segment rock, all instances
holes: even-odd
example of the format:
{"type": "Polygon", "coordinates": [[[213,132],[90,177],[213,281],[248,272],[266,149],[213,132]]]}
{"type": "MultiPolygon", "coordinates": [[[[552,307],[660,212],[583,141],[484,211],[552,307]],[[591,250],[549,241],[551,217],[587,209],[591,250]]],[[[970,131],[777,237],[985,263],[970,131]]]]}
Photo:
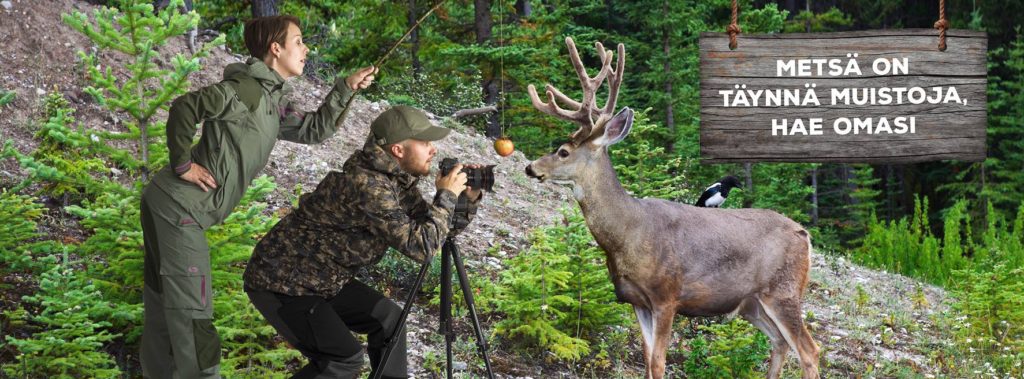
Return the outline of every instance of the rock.
{"type": "Polygon", "coordinates": [[[454,361],[452,366],[454,371],[465,371],[468,367],[467,363],[465,362],[460,362],[456,361],[455,363],[454,361]]]}
{"type": "Polygon", "coordinates": [[[46,91],[42,88],[37,88],[36,90],[36,94],[40,96],[42,96],[46,94],[46,91]]]}
{"type": "Polygon", "coordinates": [[[12,4],[11,1],[10,1],[4,0],[6,1],[0,1],[0,6],[3,6],[6,10],[10,10],[12,8],[12,4]]]}

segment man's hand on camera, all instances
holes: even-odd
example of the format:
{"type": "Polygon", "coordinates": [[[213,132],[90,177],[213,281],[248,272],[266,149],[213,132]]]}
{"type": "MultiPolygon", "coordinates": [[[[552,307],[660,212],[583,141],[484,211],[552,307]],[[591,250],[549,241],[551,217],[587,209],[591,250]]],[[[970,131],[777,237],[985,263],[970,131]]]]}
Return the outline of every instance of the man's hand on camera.
{"type": "Polygon", "coordinates": [[[446,189],[452,192],[458,197],[467,188],[465,184],[467,180],[467,175],[461,171],[463,164],[457,164],[449,173],[447,176],[439,176],[436,181],[436,187],[439,189],[446,189]]]}
{"type": "MultiPolygon", "coordinates": [[[[482,190],[478,188],[470,187],[472,186],[467,186],[465,193],[467,197],[470,202],[475,202],[479,200],[482,194],[482,190]]],[[[465,166],[471,169],[479,169],[485,166],[478,164],[473,164],[465,166]]]]}
{"type": "Polygon", "coordinates": [[[217,183],[209,171],[204,167],[194,162],[193,162],[188,171],[179,176],[181,179],[199,186],[204,192],[208,192],[210,188],[217,189],[217,183]]]}

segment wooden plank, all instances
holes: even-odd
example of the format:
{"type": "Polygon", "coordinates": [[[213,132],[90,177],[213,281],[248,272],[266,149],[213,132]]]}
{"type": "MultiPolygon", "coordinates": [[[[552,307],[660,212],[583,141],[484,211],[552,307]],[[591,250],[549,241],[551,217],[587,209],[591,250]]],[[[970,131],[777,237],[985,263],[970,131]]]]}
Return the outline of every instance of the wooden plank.
{"type": "Polygon", "coordinates": [[[824,162],[905,163],[944,159],[977,161],[985,159],[987,70],[986,63],[987,37],[983,32],[952,30],[947,31],[947,51],[937,51],[937,31],[929,29],[898,29],[835,33],[800,33],[739,36],[739,48],[730,51],[726,33],[702,33],[700,40],[701,157],[703,162],[824,162]],[[818,135],[786,134],[777,128],[774,136],[772,124],[784,120],[790,128],[797,119],[806,124],[811,118],[822,120],[818,135]],[[874,127],[884,118],[893,131],[884,128],[865,135],[866,128],[846,128],[846,123],[835,124],[837,120],[864,121],[870,118],[874,127]],[[872,67],[876,59],[907,64],[907,72],[876,72],[872,67]],[[898,117],[913,121],[914,130],[898,129],[891,123],[898,117]],[[850,60],[854,60],[861,72],[846,72],[850,60]],[[813,90],[816,101],[805,102],[805,95],[813,90]],[[740,91],[744,91],[746,102],[735,101],[740,91]]]}

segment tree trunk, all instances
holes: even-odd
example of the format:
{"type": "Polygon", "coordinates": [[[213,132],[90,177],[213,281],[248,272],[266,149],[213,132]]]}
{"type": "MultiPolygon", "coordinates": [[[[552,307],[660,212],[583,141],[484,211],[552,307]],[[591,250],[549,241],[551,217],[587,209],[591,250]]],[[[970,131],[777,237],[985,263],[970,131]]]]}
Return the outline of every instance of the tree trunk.
{"type": "MultiPolygon", "coordinates": [[[[422,65],[418,56],[418,51],[420,46],[419,35],[419,26],[413,28],[409,36],[410,46],[410,52],[414,77],[417,81],[422,71],[422,65]]],[[[409,27],[413,27],[416,23],[419,16],[416,7],[416,0],[408,0],[408,6],[409,10],[408,15],[408,21],[409,27]]]]}
{"type": "MultiPolygon", "coordinates": [[[[483,85],[485,93],[485,104],[493,106],[497,106],[500,95],[499,83],[501,83],[501,78],[492,78],[492,79],[485,81],[483,85]]],[[[499,114],[504,110],[498,107],[498,112],[489,113],[485,134],[488,138],[497,138],[502,137],[502,126],[500,123],[499,114]]]]}
{"type": "MultiPolygon", "coordinates": [[[[491,0],[474,0],[475,14],[475,25],[476,41],[478,45],[484,45],[491,41],[492,37],[493,22],[490,8],[491,4],[491,0]]],[[[493,64],[488,75],[486,72],[482,82],[482,91],[484,95],[484,101],[486,105],[496,105],[500,97],[500,89],[502,86],[500,82],[500,72],[496,76],[493,64]]],[[[498,115],[503,110],[498,106],[499,112],[490,114],[488,118],[485,134],[487,137],[496,138],[500,137],[502,133],[498,115]]]]}
{"type": "Polygon", "coordinates": [[[253,18],[257,17],[274,16],[278,15],[277,0],[252,0],[252,5],[251,9],[253,18]]]}
{"type": "MultiPolygon", "coordinates": [[[[674,148],[676,137],[676,128],[674,122],[673,95],[673,88],[670,51],[670,35],[668,25],[663,25],[662,30],[664,61],[663,69],[665,76],[666,116],[666,124],[669,131],[669,140],[666,146],[666,151],[670,154],[674,152],[674,148]]],[[[663,1],[663,14],[669,14],[669,2],[663,1]]]]}
{"type": "Polygon", "coordinates": [[[531,16],[532,12],[532,7],[529,0],[517,0],[515,6],[516,14],[516,18],[527,18],[531,16]]]}
{"type": "Polygon", "coordinates": [[[553,0],[542,0],[541,3],[548,13],[552,13],[556,10],[555,5],[553,0]]]}
{"type": "Polygon", "coordinates": [[[786,0],[785,3],[785,9],[789,11],[791,15],[795,15],[799,12],[796,0],[786,0]]]}
{"type": "Polygon", "coordinates": [[[490,10],[491,2],[490,0],[474,0],[475,12],[475,23],[476,43],[481,45],[491,40],[493,23],[490,10]]]}

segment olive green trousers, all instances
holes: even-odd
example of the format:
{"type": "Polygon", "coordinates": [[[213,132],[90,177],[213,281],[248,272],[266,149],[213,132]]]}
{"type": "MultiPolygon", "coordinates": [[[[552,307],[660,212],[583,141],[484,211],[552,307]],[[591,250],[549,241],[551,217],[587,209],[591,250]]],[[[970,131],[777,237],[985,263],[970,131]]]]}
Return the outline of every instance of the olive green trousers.
{"type": "Polygon", "coordinates": [[[141,219],[144,241],[144,321],[141,345],[141,360],[144,378],[219,378],[220,340],[212,321],[213,316],[211,271],[209,250],[204,231],[185,210],[159,188],[151,183],[144,190],[141,201],[141,219]]]}

